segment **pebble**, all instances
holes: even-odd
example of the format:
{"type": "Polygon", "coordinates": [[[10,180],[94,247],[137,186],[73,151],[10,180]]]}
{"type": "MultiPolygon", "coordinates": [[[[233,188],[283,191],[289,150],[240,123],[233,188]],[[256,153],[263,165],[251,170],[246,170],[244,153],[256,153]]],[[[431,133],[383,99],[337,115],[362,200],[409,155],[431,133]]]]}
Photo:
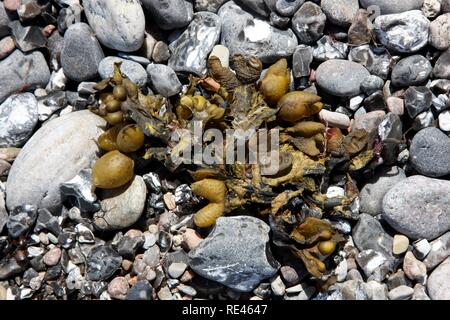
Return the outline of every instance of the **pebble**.
{"type": "Polygon", "coordinates": [[[450,111],[444,111],[439,115],[438,120],[439,118],[439,128],[443,131],[450,132],[450,111]]]}
{"type": "Polygon", "coordinates": [[[43,257],[43,262],[48,266],[53,266],[57,265],[61,257],[62,252],[60,248],[56,247],[47,252],[43,257]]]}
{"type": "Polygon", "coordinates": [[[214,56],[218,58],[219,58],[220,61],[223,67],[227,68],[229,67],[230,53],[228,48],[224,46],[219,44],[214,46],[209,56],[210,57],[214,56]]]}
{"type": "Polygon", "coordinates": [[[393,243],[393,239],[390,235],[386,233],[378,220],[371,216],[367,214],[361,214],[358,222],[354,228],[352,234],[355,244],[360,251],[368,250],[372,250],[384,256],[385,260],[389,262],[392,267],[396,260],[392,253],[393,243]]]}
{"type": "Polygon", "coordinates": [[[414,293],[414,289],[410,287],[404,285],[396,287],[388,292],[388,296],[389,300],[410,300],[412,296],[414,293]]]}
{"type": "Polygon", "coordinates": [[[150,13],[153,20],[161,29],[166,30],[170,30],[177,29],[185,27],[192,21],[194,13],[193,10],[193,6],[191,2],[184,0],[168,0],[163,2],[156,0],[143,0],[142,3],[145,9],[150,13]]]}
{"type": "Polygon", "coordinates": [[[450,36],[447,31],[450,27],[450,12],[445,14],[441,15],[431,22],[430,27],[430,32],[429,41],[432,46],[441,51],[446,50],[450,47],[450,36]]]}
{"type": "Polygon", "coordinates": [[[16,47],[15,42],[13,37],[9,36],[7,36],[0,40],[0,60],[6,58],[12,52],[13,52],[16,47]]]}
{"type": "Polygon", "coordinates": [[[380,110],[376,111],[369,112],[361,115],[354,115],[354,121],[352,126],[352,130],[362,129],[369,133],[369,144],[371,144],[375,139],[379,132],[379,127],[385,118],[386,114],[385,111],[380,110]]]}
{"type": "Polygon", "coordinates": [[[61,65],[64,71],[64,73],[69,79],[80,82],[82,81],[89,80],[97,76],[99,64],[104,57],[103,51],[92,29],[85,23],[76,23],[68,28],[64,37],[64,43],[61,52],[61,65]]]}
{"type": "Polygon", "coordinates": [[[410,117],[413,119],[421,113],[426,111],[430,108],[432,104],[432,100],[433,96],[431,90],[424,86],[419,87],[409,87],[405,92],[405,103],[406,109],[410,117]]]}
{"type": "Polygon", "coordinates": [[[335,96],[344,97],[349,97],[357,95],[361,92],[361,82],[370,75],[369,71],[361,65],[354,62],[343,60],[328,60],[320,65],[316,71],[317,84],[328,93],[335,96]]]}
{"type": "Polygon", "coordinates": [[[46,43],[46,39],[43,34],[40,28],[36,26],[28,26],[26,27],[22,26],[20,22],[16,20],[10,23],[9,26],[10,27],[17,47],[23,52],[29,52],[33,50],[45,47],[46,43]]]}
{"type": "Polygon", "coordinates": [[[0,104],[13,93],[26,89],[27,91],[32,90],[38,87],[45,87],[50,79],[50,72],[46,61],[43,54],[37,50],[27,54],[22,53],[20,50],[16,50],[6,58],[0,61],[0,74],[4,75],[0,79],[0,104]]]}
{"type": "Polygon", "coordinates": [[[407,252],[409,245],[409,240],[406,236],[402,235],[395,235],[393,239],[393,247],[392,251],[394,255],[400,255],[405,253],[406,252],[407,252]]]}
{"type": "Polygon", "coordinates": [[[388,97],[386,100],[387,107],[389,112],[400,116],[404,114],[404,108],[405,110],[404,101],[402,98],[394,97],[388,97]]]}
{"type": "Polygon", "coordinates": [[[176,279],[182,276],[185,271],[187,267],[187,264],[180,262],[175,262],[170,265],[168,269],[168,273],[172,278],[176,279]]]}
{"type": "Polygon", "coordinates": [[[375,75],[370,75],[369,77],[365,78],[361,84],[361,89],[365,94],[370,95],[378,91],[383,89],[384,85],[384,80],[381,78],[375,75]]]}
{"type": "Polygon", "coordinates": [[[313,56],[315,60],[319,61],[323,61],[337,59],[346,59],[348,54],[348,46],[346,43],[338,41],[329,36],[324,36],[318,40],[313,48],[313,56]]]}
{"type": "Polygon", "coordinates": [[[415,86],[420,85],[426,82],[430,76],[432,72],[432,67],[430,62],[426,58],[421,55],[413,55],[399,61],[393,69],[391,77],[393,85],[401,87],[415,86]]]}
{"type": "Polygon", "coordinates": [[[9,11],[16,11],[21,5],[22,0],[4,0],[4,8],[9,11]]]}
{"type": "Polygon", "coordinates": [[[140,64],[136,62],[130,60],[124,59],[117,57],[109,56],[101,60],[98,66],[98,72],[102,79],[105,79],[113,76],[114,72],[114,64],[118,62],[122,63],[120,67],[122,73],[126,75],[129,79],[141,87],[146,86],[148,78],[145,68],[140,64]]]}
{"type": "Polygon", "coordinates": [[[313,60],[313,51],[311,47],[303,45],[299,45],[295,50],[293,54],[292,68],[293,76],[296,78],[308,77],[311,72],[310,66],[313,60]]]}
{"type": "Polygon", "coordinates": [[[426,257],[423,261],[427,267],[427,270],[432,270],[448,257],[450,256],[450,231],[441,236],[430,243],[431,249],[426,257]]]}
{"type": "Polygon", "coordinates": [[[441,11],[441,0],[424,0],[423,6],[422,9],[423,14],[428,18],[435,18],[441,11]]]}
{"type": "Polygon", "coordinates": [[[230,0],[195,0],[195,7],[196,11],[202,11],[217,12],[218,10],[222,5],[224,3],[230,0]]]}
{"type": "Polygon", "coordinates": [[[414,136],[410,148],[411,158],[411,163],[418,172],[429,177],[439,177],[444,176],[450,173],[450,138],[437,128],[427,128],[422,130],[414,136]]]}
{"type": "Polygon", "coordinates": [[[145,183],[141,177],[136,175],[132,181],[126,185],[117,189],[107,190],[102,190],[99,194],[101,210],[94,215],[94,225],[101,230],[119,230],[133,225],[141,216],[144,210],[146,200],[147,190],[145,183]]]}
{"type": "Polygon", "coordinates": [[[16,259],[12,258],[3,258],[0,262],[0,281],[2,280],[6,280],[19,274],[25,270],[17,263],[16,259]]]}
{"type": "Polygon", "coordinates": [[[426,283],[427,277],[427,270],[426,265],[422,262],[415,258],[414,254],[410,251],[408,251],[405,256],[403,262],[403,269],[405,273],[405,274],[410,280],[414,281],[423,285],[426,283]]]}
{"type": "Polygon", "coordinates": [[[428,255],[431,250],[431,246],[427,239],[421,239],[414,242],[413,245],[414,250],[413,251],[414,254],[417,259],[422,260],[428,255]]]}
{"type": "Polygon", "coordinates": [[[450,300],[450,284],[448,280],[450,276],[450,257],[443,262],[431,273],[427,282],[427,290],[429,295],[432,300],[450,300]]]}
{"type": "Polygon", "coordinates": [[[338,0],[340,1],[332,0],[321,0],[321,7],[330,22],[338,26],[349,27],[353,21],[357,14],[359,9],[359,0],[338,0]]]}
{"type": "Polygon", "coordinates": [[[139,1],[135,0],[83,0],[84,12],[89,23],[99,41],[106,47],[120,51],[131,52],[138,50],[142,45],[144,40],[145,24],[145,18],[143,10],[139,1]]]}
{"type": "Polygon", "coordinates": [[[68,181],[61,184],[60,187],[61,195],[64,199],[68,198],[76,203],[77,207],[84,212],[94,212],[99,211],[100,207],[97,201],[97,197],[93,191],[92,178],[92,169],[82,169],[75,177],[68,181]]]}
{"type": "Polygon", "coordinates": [[[409,238],[414,239],[423,239],[431,240],[438,237],[450,229],[450,182],[421,176],[412,176],[396,184],[386,195],[383,201],[383,217],[389,224],[392,227],[409,238]]]}
{"type": "Polygon", "coordinates": [[[168,66],[161,64],[151,64],[147,66],[147,71],[152,88],[158,93],[165,97],[170,97],[175,95],[179,93],[182,89],[182,85],[173,69],[168,66]]]}
{"type": "Polygon", "coordinates": [[[348,43],[354,45],[362,45],[370,43],[373,37],[373,26],[371,22],[368,18],[369,18],[369,13],[365,10],[359,9],[348,31],[348,43]]]}
{"type": "Polygon", "coordinates": [[[272,258],[267,246],[269,227],[261,220],[253,217],[243,216],[235,217],[222,217],[217,220],[215,227],[208,237],[202,241],[198,247],[190,251],[189,256],[189,265],[198,274],[208,279],[219,282],[232,289],[244,292],[249,292],[255,288],[262,280],[269,278],[275,274],[279,267],[278,263],[272,258]],[[223,235],[217,238],[216,234],[223,235]]]}
{"type": "Polygon", "coordinates": [[[423,4],[423,0],[407,0],[409,1],[401,0],[360,0],[361,6],[367,9],[371,6],[378,6],[381,14],[401,13],[406,11],[415,10],[420,10],[423,4]]]}
{"type": "Polygon", "coordinates": [[[87,266],[86,275],[88,279],[94,281],[98,281],[105,280],[109,278],[120,268],[122,261],[122,257],[113,249],[109,246],[104,245],[100,245],[93,248],[89,253],[87,257],[87,266]]]}
{"type": "Polygon", "coordinates": [[[158,41],[155,45],[152,54],[152,58],[155,63],[161,63],[165,62],[169,59],[171,55],[170,53],[169,46],[163,41],[158,41]]]}
{"type": "Polygon", "coordinates": [[[255,14],[263,17],[267,17],[269,13],[265,0],[235,0],[236,3],[242,8],[255,14]]]}
{"type": "Polygon", "coordinates": [[[434,66],[433,70],[433,74],[435,78],[442,79],[450,79],[450,49],[448,49],[448,50],[442,53],[437,60],[434,66]]]}
{"type": "Polygon", "coordinates": [[[126,300],[152,300],[153,290],[152,286],[150,284],[147,280],[141,280],[134,285],[130,288],[126,297],[126,300]]]}
{"type": "Polygon", "coordinates": [[[374,23],[375,31],[381,43],[391,50],[401,53],[413,53],[418,51],[427,45],[430,21],[418,10],[414,10],[396,14],[382,15],[376,18],[374,23]]]}
{"type": "Polygon", "coordinates": [[[270,283],[272,291],[275,296],[282,296],[284,295],[286,291],[286,287],[282,280],[280,276],[276,276],[270,283]]]}
{"type": "Polygon", "coordinates": [[[346,115],[341,113],[328,111],[324,109],[319,112],[319,117],[322,123],[334,127],[345,129],[349,128],[351,123],[349,116],[346,115]]]}
{"type": "Polygon", "coordinates": [[[349,60],[360,64],[367,68],[371,74],[379,76],[383,79],[387,79],[391,68],[391,57],[388,53],[384,52],[377,51],[376,48],[372,47],[369,45],[363,45],[352,48],[349,53],[349,60]]]}
{"type": "Polygon", "coordinates": [[[272,63],[281,58],[292,55],[298,44],[298,40],[291,29],[281,30],[273,27],[267,22],[254,17],[231,1],[224,4],[220,9],[218,14],[222,20],[221,40],[221,44],[225,46],[230,50],[230,54],[242,53],[259,57],[263,63],[272,63]]]}
{"type": "Polygon", "coordinates": [[[322,37],[324,30],[327,18],[326,16],[318,5],[310,1],[306,1],[301,7],[295,14],[292,18],[292,28],[298,38],[300,43],[308,44],[312,44],[317,40],[322,37]]]}
{"type": "Polygon", "coordinates": [[[126,297],[129,289],[129,285],[125,277],[117,277],[113,279],[112,279],[110,283],[108,285],[107,291],[111,298],[121,300],[125,300],[126,297]]]}
{"type": "Polygon", "coordinates": [[[144,263],[148,266],[151,267],[155,267],[159,265],[160,261],[160,250],[158,246],[153,246],[146,250],[143,257],[143,259],[144,263]]]}
{"type": "Polygon", "coordinates": [[[426,287],[418,283],[414,287],[414,293],[411,299],[412,300],[423,300],[421,301],[431,300],[430,298],[426,292],[426,287]]]}
{"type": "MultiPolygon", "coordinates": [[[[198,75],[202,75],[206,74],[206,59],[219,40],[221,29],[221,18],[214,13],[204,12],[199,12],[194,15],[194,18],[187,28],[178,39],[170,44],[170,48],[172,53],[167,65],[177,72],[193,73],[198,75]]],[[[222,37],[225,38],[223,33],[222,37]]],[[[222,28],[222,32],[225,32],[222,28]]]]}
{"type": "Polygon", "coordinates": [[[198,246],[203,240],[199,234],[193,229],[187,228],[183,234],[183,242],[189,250],[192,250],[198,246]]]}
{"type": "Polygon", "coordinates": [[[37,101],[34,95],[30,93],[24,93],[11,96],[0,105],[0,147],[21,147],[31,136],[38,121],[38,108],[37,101]]]}
{"type": "Polygon", "coordinates": [[[300,280],[300,278],[297,272],[293,267],[289,266],[283,266],[280,268],[280,272],[283,279],[288,285],[293,285],[297,284],[300,280]]]}
{"type": "Polygon", "coordinates": [[[400,168],[394,166],[390,168],[383,168],[377,172],[375,176],[367,182],[361,190],[359,195],[360,199],[360,211],[374,216],[381,214],[382,210],[382,205],[383,199],[386,193],[396,184],[406,178],[405,172],[400,168]]]}
{"type": "Polygon", "coordinates": [[[432,110],[428,110],[428,111],[420,113],[414,120],[412,125],[412,129],[416,131],[419,131],[426,128],[432,127],[435,120],[432,110]]]}
{"type": "Polygon", "coordinates": [[[25,145],[16,159],[10,171],[6,185],[7,195],[6,203],[10,210],[24,203],[33,204],[37,206],[51,210],[57,210],[61,205],[60,184],[71,179],[80,171],[89,166],[91,162],[97,158],[98,147],[95,141],[102,132],[106,123],[103,119],[89,111],[85,110],[71,113],[52,120],[38,130],[25,145]],[[85,128],[80,131],[80,127],[85,128]]]}

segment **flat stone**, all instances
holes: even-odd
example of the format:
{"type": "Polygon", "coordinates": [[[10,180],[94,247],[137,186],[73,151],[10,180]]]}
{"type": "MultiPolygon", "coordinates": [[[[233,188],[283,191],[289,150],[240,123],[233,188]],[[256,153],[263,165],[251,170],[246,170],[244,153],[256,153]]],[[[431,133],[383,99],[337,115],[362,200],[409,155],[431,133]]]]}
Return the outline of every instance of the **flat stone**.
{"type": "Polygon", "coordinates": [[[114,72],[114,64],[118,62],[122,63],[120,67],[122,72],[132,81],[141,87],[146,86],[148,78],[145,68],[140,64],[136,62],[118,57],[109,56],[101,60],[98,66],[98,72],[102,79],[105,79],[113,76],[114,72]]]}
{"type": "Polygon", "coordinates": [[[97,76],[99,63],[101,62],[104,57],[103,51],[92,29],[85,23],[76,23],[68,28],[64,37],[64,43],[61,52],[61,64],[65,74],[69,79],[80,82],[82,81],[89,80],[97,76]]]}
{"type": "Polygon", "coordinates": [[[144,211],[147,189],[144,181],[141,176],[136,176],[131,182],[124,186],[113,190],[102,190],[99,194],[101,210],[94,215],[94,223],[96,227],[102,230],[118,230],[126,228],[135,223],[140,217],[144,211]]]}
{"type": "Polygon", "coordinates": [[[450,182],[446,181],[429,178],[422,176],[412,176],[396,184],[386,195],[383,201],[383,218],[396,230],[412,239],[419,239],[424,238],[428,240],[435,239],[450,229],[450,182]]]}
{"type": "Polygon", "coordinates": [[[0,105],[0,147],[21,147],[31,136],[38,121],[38,110],[37,101],[34,95],[30,93],[21,93],[23,94],[12,95],[0,105]]]}
{"type": "Polygon", "coordinates": [[[32,204],[42,208],[46,208],[52,211],[60,208],[62,201],[59,188],[61,183],[65,182],[74,177],[78,172],[87,167],[97,158],[98,147],[95,141],[102,132],[106,124],[105,120],[89,111],[85,110],[71,113],[50,121],[38,130],[22,149],[15,161],[10,171],[6,185],[7,195],[7,206],[10,210],[24,204],[32,204]]]}
{"type": "Polygon", "coordinates": [[[145,28],[145,18],[143,10],[139,1],[135,0],[82,0],[84,11],[89,24],[94,31],[97,38],[106,47],[120,51],[131,52],[138,50],[143,44],[145,28]]]}
{"type": "Polygon", "coordinates": [[[450,138],[437,128],[427,128],[418,132],[413,138],[410,149],[410,160],[415,169],[422,174],[431,177],[439,177],[444,176],[450,173],[450,138]]]}
{"type": "Polygon", "coordinates": [[[417,10],[414,10],[396,14],[382,15],[376,18],[374,23],[375,31],[381,43],[391,50],[401,53],[412,53],[418,51],[427,45],[430,21],[425,17],[421,11],[417,10]]]}
{"type": "Polygon", "coordinates": [[[429,295],[432,300],[450,300],[450,283],[448,280],[450,276],[450,259],[447,259],[438,266],[430,275],[427,284],[427,290],[429,295]]]}
{"type": "Polygon", "coordinates": [[[414,289],[410,287],[402,285],[402,286],[397,287],[388,292],[388,296],[389,300],[410,300],[414,292],[414,289]]]}
{"type": "Polygon", "coordinates": [[[257,56],[264,63],[272,63],[281,58],[291,56],[298,44],[298,40],[291,29],[281,30],[273,27],[267,22],[254,17],[250,14],[243,10],[232,1],[223,5],[220,9],[218,14],[222,20],[221,43],[229,49],[231,55],[239,53],[257,56]]]}
{"type": "Polygon", "coordinates": [[[319,86],[328,93],[340,97],[349,97],[357,95],[361,92],[360,86],[362,81],[370,75],[369,71],[361,65],[354,62],[343,60],[328,60],[319,66],[316,72],[316,79],[319,86]]]}
{"type": "Polygon", "coordinates": [[[200,12],[195,14],[193,19],[187,28],[178,39],[170,44],[170,48],[172,53],[167,65],[177,72],[193,73],[198,75],[202,75],[206,74],[206,68],[207,58],[210,53],[219,40],[221,25],[221,19],[215,14],[208,12],[200,12]]]}
{"type": "Polygon", "coordinates": [[[42,53],[38,51],[34,51],[28,54],[23,53],[17,49],[5,59],[0,61],[0,72],[3,76],[0,79],[0,103],[1,103],[12,94],[18,91],[29,91],[39,87],[45,87],[50,79],[50,71],[46,61],[42,53]]]}
{"type": "Polygon", "coordinates": [[[380,214],[382,211],[382,205],[383,199],[385,195],[394,185],[403,180],[406,179],[406,175],[402,169],[397,167],[392,167],[390,168],[384,168],[378,171],[376,175],[372,179],[367,182],[361,190],[360,195],[360,204],[361,208],[360,211],[374,216],[380,214]]]}
{"type": "Polygon", "coordinates": [[[269,237],[268,233],[270,229],[262,220],[253,217],[243,216],[235,217],[222,217],[217,220],[215,227],[208,237],[203,240],[198,246],[189,253],[189,265],[195,272],[208,279],[216,281],[223,284],[228,287],[238,291],[247,292],[252,291],[262,280],[272,277],[277,271],[280,265],[273,259],[267,244],[269,237]]]}

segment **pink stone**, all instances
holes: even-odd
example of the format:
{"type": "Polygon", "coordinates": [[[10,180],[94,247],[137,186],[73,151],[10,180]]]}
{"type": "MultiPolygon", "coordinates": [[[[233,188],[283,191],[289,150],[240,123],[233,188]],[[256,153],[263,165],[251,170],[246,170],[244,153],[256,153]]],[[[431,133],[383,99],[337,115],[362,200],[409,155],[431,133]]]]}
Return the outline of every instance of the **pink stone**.
{"type": "Polygon", "coordinates": [[[44,256],[43,259],[44,264],[48,266],[53,266],[57,265],[61,257],[61,249],[57,247],[55,247],[47,252],[44,256]]]}
{"type": "Polygon", "coordinates": [[[183,242],[187,247],[190,251],[191,250],[198,246],[203,239],[200,236],[195,230],[188,228],[187,228],[185,232],[183,234],[183,242]]]}
{"type": "Polygon", "coordinates": [[[21,0],[4,0],[3,2],[5,9],[9,10],[10,11],[15,11],[19,8],[21,4],[21,0]]]}
{"type": "Polygon", "coordinates": [[[125,299],[128,292],[129,286],[128,281],[123,277],[116,277],[109,283],[108,288],[108,292],[111,297],[115,299],[123,300],[125,299]]]}
{"type": "Polygon", "coordinates": [[[387,98],[387,100],[386,101],[389,112],[396,114],[400,116],[404,114],[404,100],[400,98],[392,96],[392,97],[387,98]]]}
{"type": "Polygon", "coordinates": [[[9,54],[13,52],[15,48],[15,42],[13,38],[14,37],[8,36],[0,40],[0,59],[6,58],[9,54]]]}

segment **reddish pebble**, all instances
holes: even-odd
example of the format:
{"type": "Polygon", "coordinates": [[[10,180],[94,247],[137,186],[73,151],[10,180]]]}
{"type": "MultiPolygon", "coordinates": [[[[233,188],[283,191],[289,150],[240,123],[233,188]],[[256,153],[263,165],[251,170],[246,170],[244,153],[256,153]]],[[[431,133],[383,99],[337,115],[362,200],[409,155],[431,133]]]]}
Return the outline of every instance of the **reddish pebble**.
{"type": "Polygon", "coordinates": [[[108,292],[111,297],[115,299],[123,300],[125,299],[129,289],[129,285],[127,281],[124,277],[116,277],[109,283],[108,288],[108,292]]]}
{"type": "Polygon", "coordinates": [[[187,247],[190,251],[191,250],[198,246],[203,239],[200,236],[195,230],[188,228],[187,228],[185,232],[183,234],[183,242],[187,247]]]}
{"type": "Polygon", "coordinates": [[[56,30],[56,26],[55,26],[51,24],[48,25],[42,29],[42,33],[46,38],[47,36],[47,38],[51,36],[54,31],[56,30]]]}
{"type": "Polygon", "coordinates": [[[44,264],[48,266],[53,266],[57,265],[60,259],[61,255],[61,249],[57,247],[55,247],[47,252],[44,256],[43,259],[44,264]]]}
{"type": "Polygon", "coordinates": [[[6,58],[15,48],[15,42],[13,38],[14,37],[8,36],[0,40],[0,59],[6,58]]]}
{"type": "Polygon", "coordinates": [[[21,0],[4,0],[3,2],[5,9],[11,11],[15,11],[19,8],[21,4],[21,0]]]}

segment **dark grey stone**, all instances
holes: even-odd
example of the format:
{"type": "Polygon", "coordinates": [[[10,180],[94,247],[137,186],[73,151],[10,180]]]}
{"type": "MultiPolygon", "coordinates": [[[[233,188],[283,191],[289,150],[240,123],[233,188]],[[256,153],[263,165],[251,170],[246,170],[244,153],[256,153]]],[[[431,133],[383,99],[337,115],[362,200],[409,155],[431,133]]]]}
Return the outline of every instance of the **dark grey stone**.
{"type": "Polygon", "coordinates": [[[310,1],[306,1],[301,7],[295,14],[292,19],[292,29],[296,34],[299,39],[300,43],[308,44],[312,44],[321,37],[322,37],[326,22],[326,16],[318,5],[310,1]]]}
{"type": "Polygon", "coordinates": [[[168,66],[161,64],[151,64],[147,66],[147,72],[149,76],[149,80],[153,89],[158,93],[165,97],[170,97],[175,95],[179,93],[182,89],[182,85],[173,69],[168,66]]]}
{"type": "Polygon", "coordinates": [[[393,69],[391,77],[393,85],[401,87],[413,86],[422,85],[427,81],[430,76],[433,69],[430,62],[424,57],[420,55],[414,55],[403,59],[399,61],[393,69]]]}
{"type": "Polygon", "coordinates": [[[405,107],[411,119],[415,118],[419,114],[431,108],[433,96],[431,90],[424,86],[420,87],[411,87],[406,90],[404,95],[405,107]]]}
{"type": "Polygon", "coordinates": [[[122,261],[122,257],[114,250],[110,246],[102,245],[92,249],[89,254],[87,258],[87,269],[86,273],[89,280],[96,281],[105,280],[111,277],[121,266],[122,261]]]}
{"type": "Polygon", "coordinates": [[[222,217],[217,220],[215,227],[208,237],[201,242],[199,246],[192,250],[189,254],[189,265],[195,272],[208,279],[219,282],[235,290],[239,291],[248,292],[252,290],[263,280],[271,277],[277,272],[279,265],[277,261],[273,259],[268,246],[270,228],[261,220],[253,217],[243,216],[235,217],[222,217]]]}

